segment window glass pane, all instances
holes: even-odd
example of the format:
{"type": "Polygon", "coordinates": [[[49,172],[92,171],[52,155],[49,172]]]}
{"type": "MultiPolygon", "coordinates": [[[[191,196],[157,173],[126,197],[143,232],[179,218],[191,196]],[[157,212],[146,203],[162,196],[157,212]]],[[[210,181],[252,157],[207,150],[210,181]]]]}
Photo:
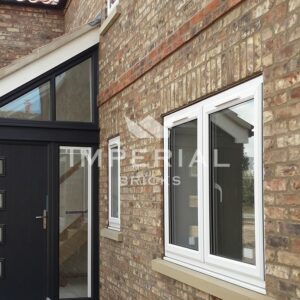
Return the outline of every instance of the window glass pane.
{"type": "Polygon", "coordinates": [[[92,121],[91,97],[92,99],[91,86],[92,83],[91,78],[91,59],[88,59],[58,76],[56,78],[56,119],[59,121],[88,122],[92,121]]]}
{"type": "Polygon", "coordinates": [[[196,250],[198,249],[198,208],[197,185],[197,120],[195,120],[172,128],[170,134],[170,145],[172,156],[170,161],[171,165],[170,170],[170,183],[171,191],[170,212],[170,224],[171,228],[170,233],[170,240],[172,244],[196,250]]]}
{"type": "Polygon", "coordinates": [[[50,84],[51,83],[47,82],[42,85],[25,94],[14,100],[0,107],[0,118],[24,119],[29,120],[50,120],[50,84]]]}
{"type": "Polygon", "coordinates": [[[110,180],[111,184],[111,192],[110,190],[111,198],[111,217],[116,218],[120,217],[119,216],[119,182],[119,171],[118,173],[119,165],[118,155],[119,156],[118,146],[111,148],[111,166],[110,164],[111,172],[111,176],[110,180]]]}
{"type": "Polygon", "coordinates": [[[91,292],[90,287],[91,241],[90,235],[91,225],[91,213],[90,208],[91,198],[90,189],[91,185],[90,166],[85,159],[82,164],[81,155],[81,151],[91,151],[91,148],[79,148],[61,147],[60,151],[60,236],[59,251],[60,299],[71,298],[89,297],[91,292]]]}
{"type": "Polygon", "coordinates": [[[251,264],[255,264],[255,235],[254,200],[254,100],[250,100],[240,104],[217,112],[210,115],[210,156],[211,184],[210,188],[211,192],[210,202],[211,212],[210,216],[212,229],[211,234],[211,253],[220,256],[227,258],[245,262],[251,264]]]}

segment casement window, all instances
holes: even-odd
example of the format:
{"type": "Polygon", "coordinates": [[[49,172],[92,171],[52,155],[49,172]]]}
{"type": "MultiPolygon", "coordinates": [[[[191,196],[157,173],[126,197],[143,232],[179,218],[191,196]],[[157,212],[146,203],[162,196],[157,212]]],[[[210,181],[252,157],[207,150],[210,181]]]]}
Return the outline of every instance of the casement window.
{"type": "Polygon", "coordinates": [[[107,14],[108,16],[117,5],[118,5],[119,1],[120,0],[107,0],[107,14]]]}
{"type": "Polygon", "coordinates": [[[117,137],[109,140],[108,154],[109,176],[109,192],[108,190],[109,196],[109,229],[120,230],[120,139],[121,138],[117,137]]]}
{"type": "Polygon", "coordinates": [[[165,259],[178,264],[261,293],[265,293],[263,245],[262,163],[262,77],[258,77],[186,108],[164,117],[165,179],[165,215],[165,259]]]}

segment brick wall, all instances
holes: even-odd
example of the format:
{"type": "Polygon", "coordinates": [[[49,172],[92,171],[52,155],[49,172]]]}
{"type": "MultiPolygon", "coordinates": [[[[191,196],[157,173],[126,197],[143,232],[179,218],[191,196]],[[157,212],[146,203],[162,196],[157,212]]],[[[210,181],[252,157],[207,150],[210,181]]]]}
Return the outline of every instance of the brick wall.
{"type": "Polygon", "coordinates": [[[106,0],[72,0],[68,2],[65,12],[65,31],[67,32],[72,30],[91,21],[100,13],[105,17],[106,0]]]}
{"type": "Polygon", "coordinates": [[[156,1],[128,1],[124,1],[120,0],[120,9],[122,16],[116,24],[112,27],[107,35],[102,39],[101,48],[101,52],[104,56],[100,62],[101,75],[101,83],[104,88],[110,86],[110,84],[122,75],[143,58],[152,50],[161,43],[165,42],[167,38],[171,34],[195,14],[209,3],[209,0],[156,1]]]}
{"type": "Polygon", "coordinates": [[[62,11],[23,7],[6,5],[0,4],[0,68],[10,63],[14,60],[25,55],[29,54],[32,50],[50,42],[53,39],[63,34],[64,32],[64,16],[62,11]]]}
{"type": "MultiPolygon", "coordinates": [[[[101,41],[100,58],[100,109],[101,147],[104,153],[103,162],[104,166],[100,171],[100,220],[102,229],[107,225],[107,138],[120,133],[122,147],[128,156],[121,163],[122,176],[162,176],[162,165],[155,167],[153,151],[163,147],[161,139],[136,139],[128,133],[125,117],[138,122],[150,115],[161,123],[161,114],[183,106],[197,99],[201,99],[241,81],[262,73],[264,77],[264,159],[265,177],[264,186],[266,273],[267,293],[277,299],[300,299],[300,254],[299,248],[300,220],[299,216],[300,206],[300,123],[299,22],[300,2],[296,0],[282,1],[278,0],[236,1],[185,1],[190,8],[189,12],[176,13],[174,1],[137,1],[134,6],[130,0],[120,0],[121,16],[101,41]],[[145,160],[140,161],[150,166],[136,169],[131,166],[131,152],[135,149],[146,150],[145,160]],[[202,9],[202,13],[191,20],[192,15],[202,9]]],[[[101,294],[104,299],[209,299],[209,295],[151,271],[151,259],[163,256],[163,189],[161,185],[139,185],[135,183],[121,187],[121,226],[125,241],[118,243],[104,238],[100,239],[101,255],[101,294]]]]}

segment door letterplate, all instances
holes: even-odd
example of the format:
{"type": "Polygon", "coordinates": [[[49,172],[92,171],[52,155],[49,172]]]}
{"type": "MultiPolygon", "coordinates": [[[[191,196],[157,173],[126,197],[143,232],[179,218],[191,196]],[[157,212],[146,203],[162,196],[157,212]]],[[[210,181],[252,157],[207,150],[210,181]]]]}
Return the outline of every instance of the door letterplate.
{"type": "Polygon", "coordinates": [[[43,215],[41,216],[36,216],[36,219],[42,219],[43,221],[43,229],[45,229],[46,231],[47,227],[47,211],[45,208],[43,211],[43,215]]]}

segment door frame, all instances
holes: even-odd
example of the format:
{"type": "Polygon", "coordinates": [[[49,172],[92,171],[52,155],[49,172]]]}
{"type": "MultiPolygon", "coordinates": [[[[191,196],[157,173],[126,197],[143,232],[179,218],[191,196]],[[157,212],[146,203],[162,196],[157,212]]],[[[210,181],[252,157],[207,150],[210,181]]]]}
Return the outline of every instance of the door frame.
{"type": "MultiPolygon", "coordinates": [[[[47,264],[47,281],[46,283],[47,297],[52,300],[59,300],[59,217],[59,149],[60,146],[78,146],[91,147],[92,151],[92,155],[97,151],[98,147],[94,144],[67,143],[45,142],[33,142],[18,140],[1,140],[0,144],[7,144],[34,145],[43,145],[47,147],[48,169],[47,179],[48,197],[48,215],[47,238],[47,264]]],[[[99,173],[96,159],[91,169],[92,175],[91,189],[92,195],[91,204],[92,208],[91,217],[91,267],[91,290],[92,294],[91,298],[68,298],[68,300],[92,300],[99,300],[99,242],[99,212],[98,194],[99,184],[98,179],[99,173]]]]}
{"type": "MultiPolygon", "coordinates": [[[[47,274],[48,272],[47,288],[48,300],[59,300],[59,146],[91,147],[93,156],[99,147],[100,133],[98,122],[98,110],[97,106],[98,84],[98,45],[90,48],[53,69],[8,93],[4,96],[0,97],[0,107],[33,89],[45,82],[51,81],[51,101],[55,101],[55,94],[54,85],[55,77],[72,67],[89,58],[92,58],[92,84],[92,123],[55,121],[53,118],[55,115],[55,106],[52,102],[52,118],[51,121],[39,121],[8,119],[0,118],[0,125],[1,143],[6,143],[44,144],[48,145],[48,188],[49,206],[48,217],[47,244],[49,254],[47,258],[47,274]]],[[[92,238],[91,245],[92,256],[91,267],[91,274],[92,278],[91,287],[92,294],[91,298],[78,298],[74,299],[68,298],[68,300],[99,300],[99,202],[99,172],[97,163],[93,163],[92,168],[92,230],[91,234],[92,238]]]]}
{"type": "MultiPolygon", "coordinates": [[[[53,160],[49,168],[49,204],[51,203],[51,208],[49,205],[49,219],[54,221],[50,226],[48,240],[50,248],[48,249],[51,254],[48,263],[48,271],[51,277],[48,281],[48,292],[51,300],[59,300],[59,222],[59,146],[81,147],[92,147],[92,155],[96,152],[98,148],[95,144],[62,143],[51,143],[49,146],[50,156],[53,160]]],[[[88,299],[97,300],[99,299],[99,284],[98,280],[99,276],[99,215],[98,191],[99,187],[98,177],[99,173],[97,165],[94,163],[91,168],[92,174],[92,185],[91,189],[92,193],[91,205],[92,205],[91,221],[92,225],[91,234],[91,284],[92,298],[68,298],[68,300],[88,299]]]]}

